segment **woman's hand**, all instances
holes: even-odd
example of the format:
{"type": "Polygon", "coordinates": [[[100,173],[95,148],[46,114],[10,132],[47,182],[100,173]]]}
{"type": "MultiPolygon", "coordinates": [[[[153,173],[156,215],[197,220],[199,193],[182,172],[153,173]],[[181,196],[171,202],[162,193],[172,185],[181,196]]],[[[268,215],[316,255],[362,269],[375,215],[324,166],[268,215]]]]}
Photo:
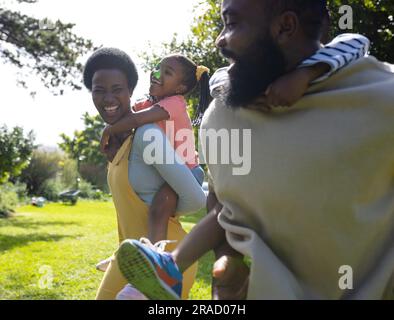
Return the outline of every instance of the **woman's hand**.
{"type": "Polygon", "coordinates": [[[108,125],[104,128],[102,135],[100,143],[100,149],[101,153],[106,154],[107,154],[107,148],[108,148],[111,135],[110,131],[112,126],[108,125]]]}
{"type": "Polygon", "coordinates": [[[106,157],[109,162],[113,162],[112,161],[119,150],[119,149],[121,146],[121,141],[119,141],[116,137],[112,136],[111,136],[108,143],[106,148],[105,149],[104,153],[106,157]]]}

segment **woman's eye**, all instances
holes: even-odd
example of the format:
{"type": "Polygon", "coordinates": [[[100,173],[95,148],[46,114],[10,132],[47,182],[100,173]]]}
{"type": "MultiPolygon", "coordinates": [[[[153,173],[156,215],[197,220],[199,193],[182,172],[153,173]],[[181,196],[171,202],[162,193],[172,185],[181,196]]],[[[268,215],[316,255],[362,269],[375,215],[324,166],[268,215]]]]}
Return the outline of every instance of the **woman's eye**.
{"type": "Polygon", "coordinates": [[[120,93],[122,90],[122,88],[116,88],[115,90],[114,88],[114,93],[120,93]]]}

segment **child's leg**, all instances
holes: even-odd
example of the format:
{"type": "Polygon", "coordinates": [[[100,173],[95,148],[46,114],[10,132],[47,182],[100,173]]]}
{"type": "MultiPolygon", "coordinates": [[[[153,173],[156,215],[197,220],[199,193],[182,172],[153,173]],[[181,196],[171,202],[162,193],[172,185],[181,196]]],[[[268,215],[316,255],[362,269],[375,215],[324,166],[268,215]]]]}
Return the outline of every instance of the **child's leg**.
{"type": "MultiPolygon", "coordinates": [[[[217,201],[208,201],[214,208],[182,241],[177,248],[172,253],[164,252],[156,247],[150,246],[136,240],[127,240],[122,243],[118,252],[119,265],[122,273],[129,282],[151,299],[179,299],[182,291],[182,273],[188,269],[192,263],[199,259],[203,254],[210,250],[221,246],[225,241],[225,233],[217,221],[217,216],[222,207],[217,201]]],[[[223,267],[224,271],[227,267],[223,267]]]]}
{"type": "Polygon", "coordinates": [[[153,243],[159,242],[158,241],[167,239],[167,235],[168,223],[169,219],[175,215],[177,205],[177,201],[178,197],[174,190],[166,183],[165,183],[156,194],[153,200],[152,204],[149,209],[148,226],[148,239],[153,243]]]}
{"type": "Polygon", "coordinates": [[[209,251],[214,249],[226,241],[224,229],[220,226],[217,219],[218,215],[222,208],[222,205],[217,201],[216,196],[210,192],[207,201],[207,209],[209,213],[199,222],[183,240],[180,244],[172,253],[173,258],[182,273],[186,270],[203,255],[209,251]]]}

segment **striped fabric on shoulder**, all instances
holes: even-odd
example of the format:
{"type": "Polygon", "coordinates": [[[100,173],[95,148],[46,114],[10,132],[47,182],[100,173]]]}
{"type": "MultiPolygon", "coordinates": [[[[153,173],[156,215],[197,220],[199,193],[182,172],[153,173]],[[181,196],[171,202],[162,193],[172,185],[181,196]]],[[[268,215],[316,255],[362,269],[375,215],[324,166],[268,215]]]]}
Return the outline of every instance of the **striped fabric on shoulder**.
{"type": "Polygon", "coordinates": [[[343,34],[336,37],[335,39],[319,50],[312,56],[301,63],[299,67],[307,67],[321,62],[326,63],[330,66],[330,70],[325,74],[312,82],[314,83],[322,81],[326,79],[334,73],[354,61],[369,54],[370,43],[369,39],[359,34],[343,34]]]}

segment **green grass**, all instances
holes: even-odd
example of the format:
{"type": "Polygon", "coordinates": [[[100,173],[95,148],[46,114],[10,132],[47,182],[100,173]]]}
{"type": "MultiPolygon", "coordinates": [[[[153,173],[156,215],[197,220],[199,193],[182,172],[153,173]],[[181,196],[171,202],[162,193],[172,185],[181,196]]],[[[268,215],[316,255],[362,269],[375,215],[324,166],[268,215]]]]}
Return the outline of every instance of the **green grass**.
{"type": "MultiPolygon", "coordinates": [[[[117,232],[114,205],[110,202],[79,202],[75,207],[62,204],[48,204],[42,208],[27,206],[21,207],[13,217],[8,219],[0,219],[0,300],[9,299],[94,299],[95,295],[103,274],[95,270],[95,264],[99,261],[110,256],[117,247],[117,232]]],[[[213,254],[208,254],[200,260],[198,275],[190,295],[190,299],[210,299],[211,266],[213,259],[213,254]]],[[[182,218],[185,229],[190,230],[203,215],[204,211],[199,214],[182,218]]]]}

